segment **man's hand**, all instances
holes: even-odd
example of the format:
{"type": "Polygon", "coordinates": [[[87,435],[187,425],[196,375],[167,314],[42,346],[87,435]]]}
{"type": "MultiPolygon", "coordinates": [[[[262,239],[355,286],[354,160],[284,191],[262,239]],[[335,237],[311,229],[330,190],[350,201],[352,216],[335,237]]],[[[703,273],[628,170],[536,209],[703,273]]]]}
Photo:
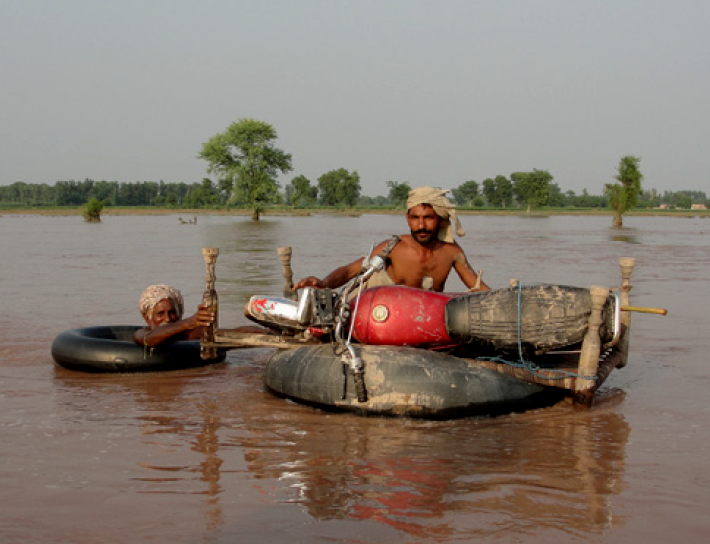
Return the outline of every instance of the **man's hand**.
{"type": "Polygon", "coordinates": [[[196,313],[187,320],[190,322],[190,329],[194,329],[200,327],[206,327],[212,324],[215,320],[215,312],[211,311],[207,305],[203,305],[199,305],[196,313]]]}
{"type": "Polygon", "coordinates": [[[303,279],[302,279],[293,285],[292,289],[295,290],[301,289],[305,287],[325,288],[326,286],[324,282],[320,279],[314,276],[309,276],[303,279]]]}

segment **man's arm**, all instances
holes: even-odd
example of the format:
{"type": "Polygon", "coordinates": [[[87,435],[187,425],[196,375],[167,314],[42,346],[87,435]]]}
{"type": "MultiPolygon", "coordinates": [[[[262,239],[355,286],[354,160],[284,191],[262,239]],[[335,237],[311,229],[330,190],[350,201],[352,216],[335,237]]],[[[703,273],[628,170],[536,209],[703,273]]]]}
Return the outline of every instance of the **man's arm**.
{"type": "MultiPolygon", "coordinates": [[[[454,258],[454,268],[462,282],[469,288],[474,288],[479,280],[479,276],[470,265],[462,249],[459,248],[459,251],[454,258]]],[[[481,280],[479,286],[476,291],[490,290],[490,288],[486,283],[481,280]]]]}
{"type": "Polygon", "coordinates": [[[199,339],[202,335],[203,328],[210,325],[215,320],[215,314],[205,306],[200,305],[197,312],[188,318],[182,319],[173,323],[167,323],[159,326],[153,329],[142,328],[137,330],[134,334],[134,339],[138,344],[153,347],[170,340],[179,335],[184,335],[179,339],[199,339]]]}
{"type": "MultiPolygon", "coordinates": [[[[361,270],[364,256],[350,263],[335,269],[322,280],[314,276],[309,276],[299,281],[293,285],[293,291],[305,287],[328,288],[334,289],[343,285],[356,276],[361,270]]],[[[389,242],[389,239],[378,244],[372,251],[372,255],[380,255],[389,242]]]]}
{"type": "Polygon", "coordinates": [[[335,269],[322,280],[314,276],[309,276],[299,281],[293,286],[293,290],[297,290],[305,287],[328,288],[334,289],[341,286],[354,277],[360,272],[364,257],[353,262],[335,269]]]}

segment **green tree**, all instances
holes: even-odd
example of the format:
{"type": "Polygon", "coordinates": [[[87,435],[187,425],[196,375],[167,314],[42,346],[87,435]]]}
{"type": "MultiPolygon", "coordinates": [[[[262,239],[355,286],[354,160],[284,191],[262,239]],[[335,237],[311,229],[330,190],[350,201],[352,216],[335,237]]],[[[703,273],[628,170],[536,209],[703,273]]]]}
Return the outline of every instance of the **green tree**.
{"type": "Polygon", "coordinates": [[[639,169],[640,158],[629,156],[625,156],[620,159],[618,167],[618,173],[615,178],[619,183],[605,185],[605,193],[609,199],[609,205],[614,212],[613,222],[613,226],[620,227],[623,225],[622,215],[637,205],[638,198],[642,191],[641,184],[643,177],[639,169]]]}
{"type": "Polygon", "coordinates": [[[91,192],[91,196],[92,196],[106,204],[112,203],[119,183],[115,181],[111,182],[103,180],[95,183],[91,192]]]}
{"type": "MultiPolygon", "coordinates": [[[[686,209],[690,208],[694,204],[707,204],[707,198],[705,193],[701,191],[682,190],[677,192],[671,191],[664,191],[663,198],[663,203],[667,204],[676,208],[686,209]]],[[[647,192],[644,191],[639,199],[639,204],[644,201],[644,196],[647,192]]]]}
{"type": "Polygon", "coordinates": [[[511,181],[503,175],[499,175],[494,178],[496,179],[488,178],[482,182],[482,193],[486,200],[489,206],[496,207],[511,207],[513,198],[513,187],[511,181]]]}
{"type": "Polygon", "coordinates": [[[477,182],[470,179],[458,187],[452,190],[452,195],[456,204],[469,207],[473,206],[477,196],[479,195],[479,186],[477,182]]]}
{"type": "Polygon", "coordinates": [[[398,208],[405,207],[412,187],[406,182],[401,183],[394,181],[387,181],[386,184],[390,189],[388,195],[389,202],[398,208]]]}
{"type": "Polygon", "coordinates": [[[496,187],[496,182],[491,178],[486,178],[482,183],[482,192],[485,197],[487,202],[489,206],[497,207],[501,206],[502,202],[498,194],[496,187]]]}
{"type": "Polygon", "coordinates": [[[318,185],[321,203],[327,206],[342,206],[351,207],[356,204],[360,194],[359,174],[355,170],[351,173],[343,168],[332,170],[322,175],[318,179],[318,185]]]}
{"type": "Polygon", "coordinates": [[[501,204],[504,207],[511,207],[513,202],[513,186],[511,181],[506,177],[502,175],[498,175],[495,179],[496,189],[498,193],[501,204]]]}
{"type": "Polygon", "coordinates": [[[650,208],[654,208],[660,206],[660,199],[658,193],[654,188],[650,190],[643,190],[639,196],[637,203],[637,206],[641,207],[650,208]]]}
{"type": "Polygon", "coordinates": [[[73,180],[67,181],[58,181],[55,185],[55,193],[57,205],[78,206],[87,201],[89,197],[83,197],[80,190],[79,184],[73,180]]]}
{"type": "Polygon", "coordinates": [[[577,207],[590,208],[603,208],[607,207],[608,202],[606,196],[596,195],[590,195],[585,187],[581,195],[576,197],[575,200],[575,204],[577,207]]]}
{"type": "Polygon", "coordinates": [[[317,198],[318,188],[312,185],[309,179],[303,175],[300,175],[293,178],[291,182],[286,188],[286,202],[293,206],[309,205],[315,202],[317,198]]]}
{"type": "Polygon", "coordinates": [[[219,204],[219,197],[215,188],[212,183],[211,179],[207,178],[203,178],[202,184],[197,185],[197,183],[187,199],[186,205],[190,208],[202,208],[219,204]]]}
{"type": "Polygon", "coordinates": [[[88,201],[84,206],[83,213],[84,220],[87,222],[101,222],[101,212],[103,208],[103,203],[94,197],[91,197],[88,201]]]}
{"type": "Polygon", "coordinates": [[[513,183],[513,192],[518,202],[527,205],[527,214],[534,207],[546,206],[550,196],[550,183],[553,179],[552,175],[546,171],[535,169],[531,172],[516,172],[509,175],[513,183]]]}
{"type": "Polygon", "coordinates": [[[391,203],[389,199],[383,195],[379,195],[375,197],[361,195],[358,199],[357,205],[364,207],[374,207],[387,208],[391,207],[391,203]]]}
{"type": "Polygon", "coordinates": [[[564,207],[568,205],[568,201],[559,186],[555,183],[550,183],[549,187],[550,189],[550,193],[548,201],[548,205],[552,207],[564,207]]]}
{"type": "Polygon", "coordinates": [[[275,129],[265,122],[245,118],[231,124],[225,131],[214,136],[204,144],[198,157],[208,162],[208,172],[218,175],[221,180],[220,189],[231,184],[232,190],[230,202],[236,201],[253,210],[252,219],[259,220],[265,205],[279,200],[277,174],[291,171],[291,155],[275,147],[273,142],[278,137],[275,129]]]}
{"type": "Polygon", "coordinates": [[[341,203],[348,207],[352,207],[356,205],[361,191],[359,174],[355,171],[345,177],[340,186],[339,197],[341,203]]]}
{"type": "Polygon", "coordinates": [[[142,193],[143,193],[142,189],[138,183],[129,183],[125,182],[120,184],[118,189],[117,204],[125,206],[138,206],[146,204],[142,193]]]}

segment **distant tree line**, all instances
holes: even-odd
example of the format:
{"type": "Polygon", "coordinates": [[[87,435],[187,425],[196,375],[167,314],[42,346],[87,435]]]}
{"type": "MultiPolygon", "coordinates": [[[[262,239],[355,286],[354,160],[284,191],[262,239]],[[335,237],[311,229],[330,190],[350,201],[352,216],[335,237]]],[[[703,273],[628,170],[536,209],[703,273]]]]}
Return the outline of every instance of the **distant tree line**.
{"type": "MultiPolygon", "coordinates": [[[[268,123],[253,119],[242,119],[229,125],[225,131],[215,135],[203,144],[198,157],[208,162],[207,171],[218,179],[203,178],[201,182],[187,183],[167,183],[163,181],[144,181],[132,183],[86,179],[82,181],[57,181],[54,185],[17,182],[0,187],[0,206],[81,206],[92,200],[92,206],[155,206],[173,208],[223,208],[236,207],[252,209],[255,221],[266,206],[281,205],[296,207],[331,207],[335,208],[370,207],[404,208],[411,188],[410,183],[390,180],[383,182],[388,189],[387,196],[370,197],[362,195],[359,172],[340,168],[325,172],[313,182],[303,175],[297,175],[280,191],[277,176],[292,171],[291,155],[275,146],[276,132],[268,123]]],[[[477,208],[523,208],[530,212],[534,207],[611,208],[619,225],[623,214],[630,209],[661,207],[689,208],[694,204],[709,204],[705,193],[700,191],[665,192],[662,196],[654,190],[644,192],[641,187],[642,176],[638,157],[626,156],[619,161],[616,183],[606,183],[603,196],[590,195],[585,188],[580,195],[571,190],[563,191],[548,171],[536,169],[487,178],[479,182],[470,179],[456,186],[441,179],[439,187],[452,188],[452,198],[460,207],[477,208]]]]}
{"type": "Polygon", "coordinates": [[[676,191],[664,191],[662,194],[654,189],[642,191],[636,207],[647,208],[656,208],[665,205],[671,208],[684,209],[688,209],[695,204],[704,204],[710,208],[710,201],[707,197],[705,192],[701,191],[686,190],[676,191]]]}
{"type": "Polygon", "coordinates": [[[82,181],[71,180],[65,181],[57,181],[54,185],[17,182],[7,186],[0,186],[0,203],[6,205],[29,206],[81,206],[93,198],[108,206],[161,206],[187,208],[198,208],[225,204],[226,198],[207,178],[200,183],[171,183],[148,181],[134,183],[86,179],[82,181]]]}
{"type": "MultiPolygon", "coordinates": [[[[57,181],[54,185],[17,182],[0,187],[0,204],[7,206],[37,207],[42,206],[82,206],[93,198],[108,206],[150,206],[197,209],[204,208],[247,207],[234,198],[230,203],[230,195],[207,177],[202,182],[188,183],[172,183],[148,181],[136,182],[96,181],[89,179],[82,181],[57,181]]],[[[452,189],[451,198],[458,206],[468,208],[527,208],[529,203],[536,208],[538,203],[551,208],[608,208],[608,197],[604,195],[592,195],[585,189],[579,194],[572,190],[564,191],[554,182],[550,182],[545,190],[531,188],[523,189],[519,172],[507,177],[501,175],[478,182],[470,180],[452,189]],[[534,198],[530,198],[526,191],[534,191],[534,198]]],[[[406,182],[386,181],[387,195],[374,197],[361,194],[359,175],[342,168],[322,174],[314,185],[303,175],[296,176],[275,199],[274,204],[298,207],[332,207],[339,208],[362,207],[404,208],[411,185],[406,182]]],[[[640,209],[666,207],[689,210],[693,204],[710,204],[705,192],[688,190],[659,192],[653,189],[641,191],[635,207],[640,209]]]]}

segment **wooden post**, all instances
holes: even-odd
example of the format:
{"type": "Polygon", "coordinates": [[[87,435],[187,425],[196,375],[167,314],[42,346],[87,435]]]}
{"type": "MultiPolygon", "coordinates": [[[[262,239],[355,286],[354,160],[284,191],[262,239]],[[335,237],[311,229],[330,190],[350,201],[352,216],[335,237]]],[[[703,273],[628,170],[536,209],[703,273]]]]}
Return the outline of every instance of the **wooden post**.
{"type": "MultiPolygon", "coordinates": [[[[592,308],[587,331],[582,346],[577,373],[581,376],[590,377],[596,377],[597,373],[602,344],[599,330],[602,323],[602,313],[604,305],[609,295],[609,287],[592,286],[590,290],[592,302],[592,308]]],[[[593,393],[595,389],[595,380],[577,377],[575,381],[574,400],[575,404],[587,406],[591,405],[593,393]]]]}
{"type": "MultiPolygon", "coordinates": [[[[622,308],[630,306],[630,301],[629,292],[632,287],[630,283],[630,278],[635,265],[635,260],[632,258],[621,258],[619,261],[622,276],[622,280],[620,288],[620,301],[622,308]]],[[[625,330],[619,342],[619,349],[623,355],[620,367],[626,366],[628,359],[631,311],[621,311],[620,317],[621,323],[625,330]]]]}
{"type": "Polygon", "coordinates": [[[293,284],[293,272],[291,266],[292,247],[281,247],[276,249],[281,261],[283,269],[283,274],[285,282],[283,291],[284,297],[295,300],[298,298],[292,288],[293,284]]]}
{"type": "Polygon", "coordinates": [[[208,306],[211,310],[215,312],[215,319],[213,323],[204,330],[201,342],[201,357],[206,360],[217,358],[217,349],[215,345],[215,332],[218,328],[218,296],[215,287],[216,276],[215,271],[216,262],[219,252],[219,248],[202,248],[203,257],[206,267],[206,273],[205,277],[206,287],[203,296],[203,304],[208,306]]]}

